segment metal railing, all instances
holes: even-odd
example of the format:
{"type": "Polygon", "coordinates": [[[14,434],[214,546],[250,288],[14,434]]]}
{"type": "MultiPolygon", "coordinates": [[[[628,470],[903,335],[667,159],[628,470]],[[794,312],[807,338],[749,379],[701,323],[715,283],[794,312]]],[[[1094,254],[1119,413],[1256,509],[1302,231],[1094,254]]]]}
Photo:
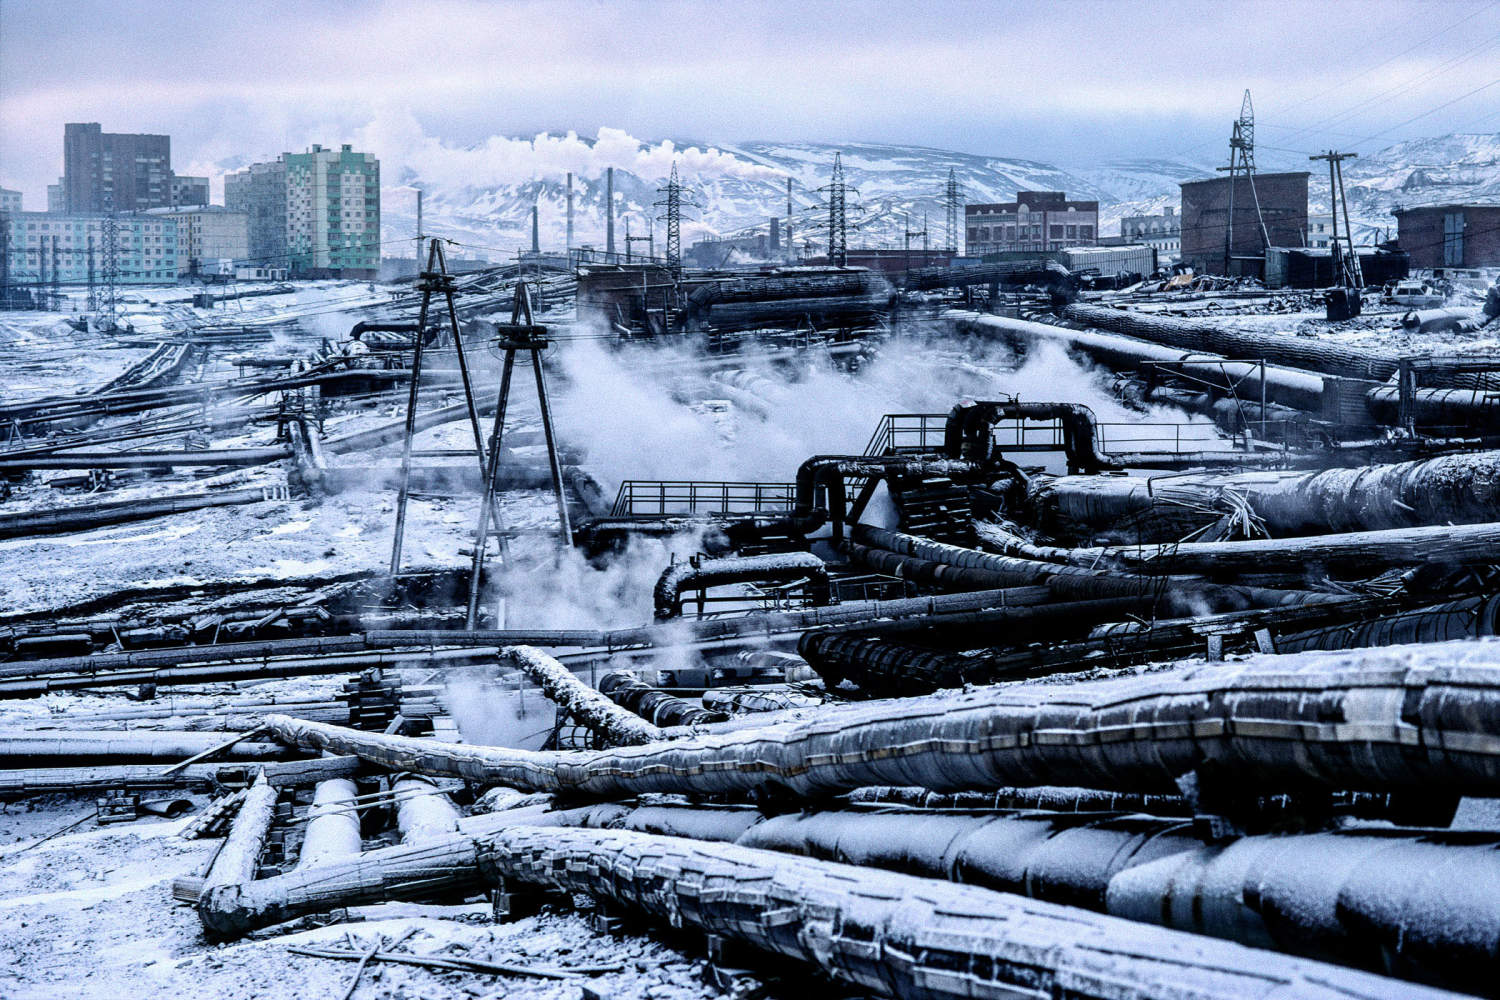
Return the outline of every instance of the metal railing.
{"type": "Polygon", "coordinates": [[[723,481],[655,481],[627,480],[622,483],[611,513],[615,517],[637,517],[730,515],[787,514],[795,504],[795,483],[766,483],[723,481]]]}

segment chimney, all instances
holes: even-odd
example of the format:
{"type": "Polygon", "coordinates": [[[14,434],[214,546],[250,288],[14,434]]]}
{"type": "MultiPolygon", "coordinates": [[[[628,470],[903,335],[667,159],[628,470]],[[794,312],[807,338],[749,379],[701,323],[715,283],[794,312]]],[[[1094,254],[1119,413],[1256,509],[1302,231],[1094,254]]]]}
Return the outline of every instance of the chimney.
{"type": "Polygon", "coordinates": [[[770,221],[769,236],[769,251],[774,252],[780,250],[780,220],[776,217],[771,217],[770,221]]]}
{"type": "Polygon", "coordinates": [[[570,251],[574,243],[574,201],[573,178],[572,172],[567,172],[566,213],[566,234],[565,251],[570,251]]]}
{"type": "Polygon", "coordinates": [[[606,173],[606,252],[611,255],[615,253],[614,219],[613,208],[613,167],[608,167],[606,173]]]}
{"type": "Polygon", "coordinates": [[[539,218],[538,207],[534,203],[532,214],[532,244],[531,249],[534,254],[540,253],[539,242],[539,218]]]}

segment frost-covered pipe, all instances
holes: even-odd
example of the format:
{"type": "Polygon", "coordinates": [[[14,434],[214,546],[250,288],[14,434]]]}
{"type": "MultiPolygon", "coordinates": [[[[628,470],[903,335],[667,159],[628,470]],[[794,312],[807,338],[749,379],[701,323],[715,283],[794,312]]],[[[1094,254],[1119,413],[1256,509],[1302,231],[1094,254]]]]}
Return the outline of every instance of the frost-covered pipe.
{"type": "Polygon", "coordinates": [[[1251,361],[1233,361],[1222,355],[1191,351],[1089,330],[1080,330],[1050,324],[972,312],[952,311],[943,316],[960,331],[996,335],[1020,343],[1050,342],[1063,344],[1117,370],[1132,370],[1154,362],[1168,363],[1176,370],[1215,385],[1227,382],[1239,382],[1242,394],[1258,401],[1263,376],[1268,400],[1308,411],[1320,410],[1323,390],[1323,376],[1302,369],[1271,364],[1262,369],[1258,357],[1251,361]]]}
{"type": "Polygon", "coordinates": [[[1254,539],[1066,548],[1033,544],[999,525],[975,521],[974,527],[981,544],[1005,555],[1044,562],[1049,560],[1078,568],[1108,566],[1149,574],[1271,572],[1304,569],[1310,566],[1349,565],[1367,570],[1428,563],[1447,565],[1474,565],[1500,562],[1500,523],[1445,525],[1339,533],[1283,539],[1254,539]]]}
{"type": "Polygon", "coordinates": [[[593,896],[674,925],[686,924],[769,953],[804,962],[864,991],[916,1000],[1035,995],[1040,982],[1082,1000],[1239,1000],[1247,996],[1338,996],[1346,1000],[1452,996],[1411,984],[977,887],[796,857],[758,849],[621,830],[512,826],[475,838],[464,837],[368,852],[353,865],[250,882],[235,900],[200,898],[199,911],[207,929],[224,935],[319,910],[451,887],[478,890],[507,880],[593,896]]]}
{"type": "Polygon", "coordinates": [[[555,659],[530,646],[509,646],[500,651],[500,662],[518,669],[539,686],[544,694],[570,716],[594,733],[610,747],[647,743],[663,738],[660,729],[633,713],[617,705],[604,695],[581,681],[569,670],[555,659]]]}
{"type": "MultiPolygon", "coordinates": [[[[92,764],[121,764],[137,762],[174,762],[194,756],[223,743],[223,736],[213,733],[102,730],[41,730],[22,732],[0,732],[0,767],[37,766],[80,766],[92,764]]],[[[218,754],[220,759],[267,761],[286,758],[285,748],[272,743],[243,741],[218,754]]]]}
{"type": "Polygon", "coordinates": [[[821,708],[808,719],[712,736],[586,752],[528,752],[369,733],[273,715],[264,719],[268,731],[287,744],[357,755],[383,766],[533,790],[612,798],[658,791],[691,794],[745,793],[774,786],[798,797],[828,795],[870,785],[918,785],[943,792],[1036,784],[1065,784],[1154,793],[1176,793],[1180,777],[1196,770],[1209,782],[1230,774],[1237,789],[1421,790],[1471,795],[1500,795],[1500,669],[1487,645],[1459,644],[1425,648],[1415,660],[1409,650],[1269,657],[1067,685],[1019,685],[821,708]]]}
{"type": "Polygon", "coordinates": [[[448,796],[426,777],[418,775],[403,775],[392,783],[393,797],[397,805],[397,823],[403,843],[414,843],[442,838],[458,832],[460,812],[448,796]]]}
{"type": "Polygon", "coordinates": [[[304,869],[342,858],[358,855],[362,848],[359,813],[356,808],[357,788],[352,780],[342,778],[319,782],[314,788],[302,845],[295,867],[304,869]]]}
{"type": "Polygon", "coordinates": [[[1275,537],[1439,525],[1493,522],[1500,507],[1500,451],[1486,451],[1384,465],[1317,471],[1261,471],[1224,475],[1189,474],[1172,478],[1166,489],[1141,476],[1062,476],[1033,480],[1028,499],[1043,530],[1058,536],[1092,533],[1126,519],[1138,519],[1175,506],[1234,513],[1242,500],[1275,537]]]}
{"type": "Polygon", "coordinates": [[[729,584],[767,581],[786,582],[807,578],[814,606],[826,606],[830,600],[829,575],[825,563],[811,552],[788,552],[733,558],[705,559],[672,563],[662,574],[654,587],[655,616],[658,620],[673,618],[681,614],[681,595],[684,590],[704,589],[729,584]]]}
{"type": "Polygon", "coordinates": [[[735,842],[740,845],[967,883],[1185,931],[1474,992],[1493,990],[1493,964],[1500,947],[1500,839],[1500,834],[1355,830],[1287,836],[1252,836],[1207,844],[1194,835],[1190,821],[1136,815],[915,813],[904,810],[888,812],[835,811],[777,816],[752,825],[735,842]]]}
{"type": "Polygon", "coordinates": [[[800,534],[810,534],[832,518],[835,540],[841,539],[846,517],[845,481],[848,476],[878,477],[894,475],[916,477],[944,477],[959,482],[991,481],[997,472],[990,464],[965,460],[903,456],[819,455],[808,458],[799,466],[795,479],[795,499],[790,524],[800,534]],[[827,509],[817,505],[817,491],[820,486],[827,489],[827,509]]]}
{"type": "Polygon", "coordinates": [[[249,788],[237,814],[232,822],[224,844],[215,858],[200,890],[200,910],[234,905],[243,887],[252,883],[264,845],[272,823],[279,793],[262,772],[249,788]]]}
{"type": "Polygon", "coordinates": [[[1086,325],[1188,350],[1213,352],[1235,360],[1259,360],[1344,377],[1387,381],[1398,369],[1397,355],[1376,349],[1351,347],[1320,338],[1236,329],[1224,320],[1189,319],[1137,313],[1093,304],[1077,303],[1062,310],[1064,318],[1086,325]]]}

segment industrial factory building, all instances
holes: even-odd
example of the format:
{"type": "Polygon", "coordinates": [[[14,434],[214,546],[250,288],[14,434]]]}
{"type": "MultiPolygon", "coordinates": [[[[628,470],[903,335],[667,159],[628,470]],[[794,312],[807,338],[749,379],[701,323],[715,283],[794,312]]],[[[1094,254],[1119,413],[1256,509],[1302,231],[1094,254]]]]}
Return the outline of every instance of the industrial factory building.
{"type": "Polygon", "coordinates": [[[965,214],[968,254],[975,256],[1020,251],[1047,251],[1067,247],[1093,245],[1098,238],[1098,201],[1069,201],[1063,191],[1020,191],[1015,202],[966,205],[965,214]]]}
{"type": "Polygon", "coordinates": [[[1308,172],[1302,171],[1219,177],[1181,183],[1181,262],[1199,273],[1262,275],[1267,246],[1294,247],[1305,246],[1308,220],[1308,172]]]}
{"type": "Polygon", "coordinates": [[[1393,211],[1398,223],[1398,245],[1410,255],[1412,267],[1420,268],[1459,267],[1500,267],[1500,203],[1461,203],[1400,208],[1393,211]]]}

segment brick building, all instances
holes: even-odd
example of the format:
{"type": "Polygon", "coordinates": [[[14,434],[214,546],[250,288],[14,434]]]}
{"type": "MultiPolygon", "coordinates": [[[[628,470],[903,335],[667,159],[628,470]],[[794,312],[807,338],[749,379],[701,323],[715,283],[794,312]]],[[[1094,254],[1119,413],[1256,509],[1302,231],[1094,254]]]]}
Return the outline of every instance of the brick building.
{"type": "Polygon", "coordinates": [[[1394,212],[1398,225],[1398,247],[1409,254],[1411,266],[1417,268],[1460,267],[1500,267],[1500,204],[1469,203],[1397,208],[1394,212]]]}
{"type": "Polygon", "coordinates": [[[1263,271],[1266,246],[1299,247],[1306,244],[1308,217],[1308,172],[1256,173],[1253,190],[1248,177],[1238,173],[1233,180],[1232,244],[1228,248],[1231,260],[1226,262],[1226,233],[1230,220],[1231,181],[1227,176],[1181,183],[1181,262],[1199,273],[1260,275],[1263,271]]]}
{"type": "Polygon", "coordinates": [[[1069,201],[1064,192],[1046,191],[1020,191],[1015,202],[965,205],[966,252],[972,256],[1015,251],[1046,251],[1075,246],[1090,246],[1096,244],[1098,227],[1098,201],[1069,201]]]}

